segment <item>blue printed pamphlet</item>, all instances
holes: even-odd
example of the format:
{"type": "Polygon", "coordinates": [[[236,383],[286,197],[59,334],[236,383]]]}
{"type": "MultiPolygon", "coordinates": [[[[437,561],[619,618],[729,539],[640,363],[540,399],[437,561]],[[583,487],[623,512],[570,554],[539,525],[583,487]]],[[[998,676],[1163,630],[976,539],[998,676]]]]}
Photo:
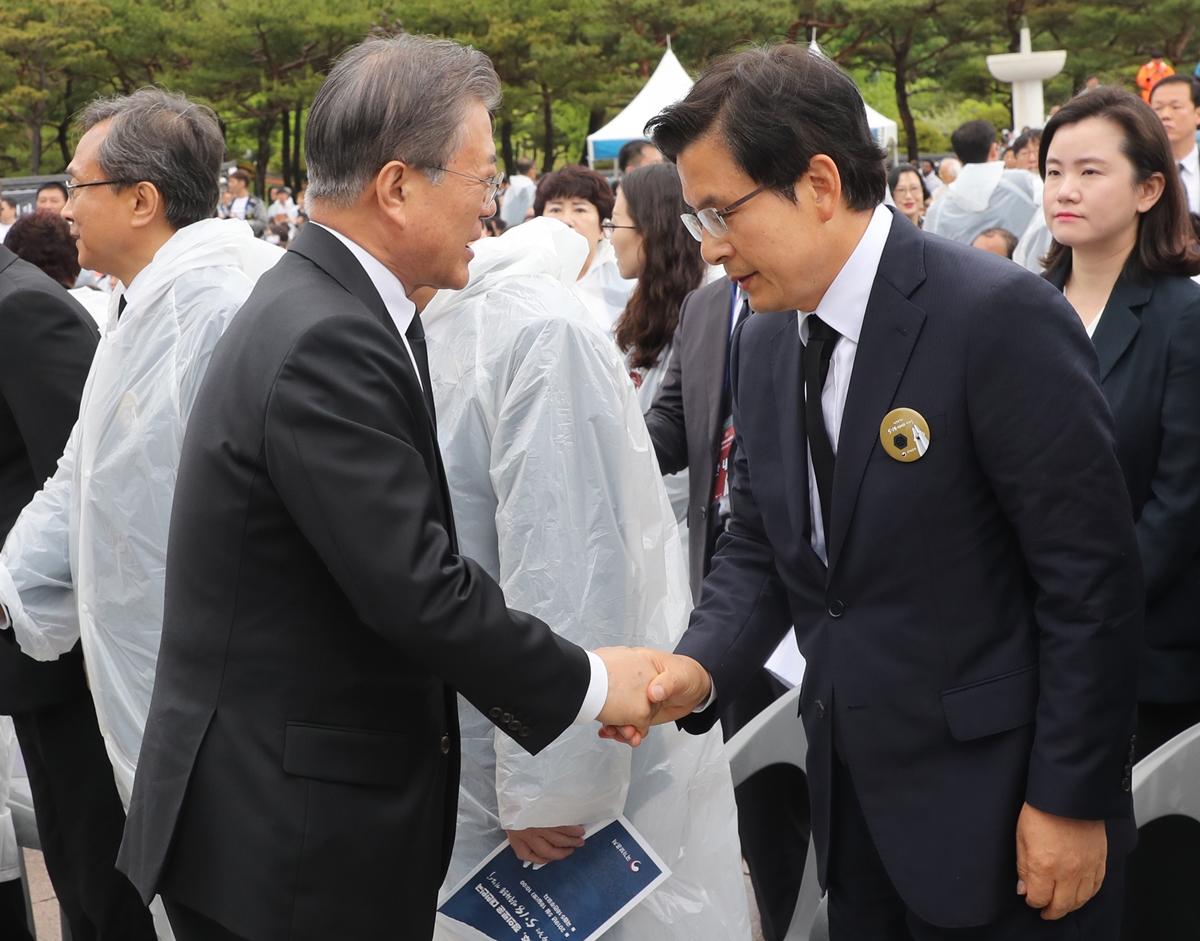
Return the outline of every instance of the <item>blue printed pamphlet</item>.
{"type": "Polygon", "coordinates": [[[439,909],[439,919],[448,918],[473,928],[480,938],[508,941],[594,941],[671,875],[670,870],[623,816],[585,836],[586,845],[563,860],[536,867],[520,861],[507,841],[490,854],[455,890],[439,909]]]}

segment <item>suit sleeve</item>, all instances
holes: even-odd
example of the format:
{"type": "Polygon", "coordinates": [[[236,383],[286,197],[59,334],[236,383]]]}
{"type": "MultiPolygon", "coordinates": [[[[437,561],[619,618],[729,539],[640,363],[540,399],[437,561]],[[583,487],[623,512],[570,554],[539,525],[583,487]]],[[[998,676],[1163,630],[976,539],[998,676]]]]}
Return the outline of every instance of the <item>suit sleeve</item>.
{"type": "Polygon", "coordinates": [[[688,451],[682,383],[682,352],[685,340],[684,326],[691,294],[682,305],[672,347],[672,356],[663,382],[650,408],[645,414],[645,419],[657,456],[661,473],[667,475],[679,472],[688,467],[688,451]]]}
{"type": "Polygon", "coordinates": [[[776,565],[775,552],[767,536],[753,490],[754,469],[741,439],[741,409],[754,403],[743,403],[739,394],[739,375],[745,330],[739,329],[732,340],[731,377],[736,445],[731,488],[731,517],[727,530],[718,540],[710,574],[704,579],[701,603],[691,615],[690,626],[674,652],[694,658],[711,674],[718,698],[704,711],[679,721],[679,726],[692,734],[704,733],[715,723],[722,703],[734,699],[791,628],[792,620],[787,594],[776,565]]]}
{"type": "Polygon", "coordinates": [[[379,324],[355,314],[325,319],[296,341],[276,379],[267,412],[265,435],[266,462],[271,478],[298,527],[321,557],[365,624],[463,695],[486,716],[498,708],[510,713],[516,728],[504,727],[531,754],[542,750],[576,719],[592,672],[584,650],[560,638],[538,619],[507,610],[501,590],[476,563],[455,554],[439,509],[437,467],[422,450],[427,426],[415,410],[424,408],[422,394],[400,358],[407,356],[398,341],[379,324]]]}
{"type": "Polygon", "coordinates": [[[60,298],[48,290],[20,290],[9,293],[0,304],[0,394],[13,413],[37,480],[44,481],[52,475],[77,418],[82,391],[97,344],[97,332],[74,310],[74,303],[64,290],[60,298]]]}
{"type": "Polygon", "coordinates": [[[1162,437],[1158,460],[1151,483],[1151,496],[1144,506],[1136,527],[1146,586],[1147,603],[1152,605],[1194,559],[1200,548],[1200,426],[1197,409],[1200,404],[1200,299],[1195,299],[1175,322],[1169,342],[1164,393],[1160,420],[1162,437]]]}
{"type": "Polygon", "coordinates": [[[982,295],[987,299],[972,320],[967,367],[968,414],[977,458],[1020,544],[1035,590],[1033,611],[1038,627],[1039,698],[1026,793],[1028,803],[1051,814],[1089,820],[1125,817],[1129,795],[1122,785],[1134,718],[1143,609],[1143,587],[1131,506],[1116,455],[1114,423],[1099,383],[1095,352],[1071,307],[1051,285],[1022,271],[1003,275],[982,295]]]}

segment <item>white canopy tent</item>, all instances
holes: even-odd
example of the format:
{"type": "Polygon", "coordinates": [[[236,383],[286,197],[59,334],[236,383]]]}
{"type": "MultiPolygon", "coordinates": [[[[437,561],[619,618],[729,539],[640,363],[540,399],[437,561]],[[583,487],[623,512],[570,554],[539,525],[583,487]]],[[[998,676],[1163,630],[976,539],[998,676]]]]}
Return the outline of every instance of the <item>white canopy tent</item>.
{"type": "Polygon", "coordinates": [[[593,166],[596,160],[615,159],[622,145],[631,140],[644,139],[646,123],[665,108],[684,98],[693,85],[693,81],[668,45],[668,47],[656,69],[636,97],[615,117],[602,128],[587,138],[588,164],[593,166]]]}
{"type": "MultiPolygon", "coordinates": [[[[621,146],[631,140],[644,139],[646,123],[668,106],[682,99],[691,89],[693,81],[674,54],[668,41],[668,47],[654,72],[638,94],[619,114],[599,130],[587,137],[588,164],[593,167],[597,160],[616,159],[621,146]]],[[[870,128],[881,148],[895,157],[898,141],[898,124],[864,103],[870,128]]],[[[817,53],[824,54],[814,42],[817,53]]]]}

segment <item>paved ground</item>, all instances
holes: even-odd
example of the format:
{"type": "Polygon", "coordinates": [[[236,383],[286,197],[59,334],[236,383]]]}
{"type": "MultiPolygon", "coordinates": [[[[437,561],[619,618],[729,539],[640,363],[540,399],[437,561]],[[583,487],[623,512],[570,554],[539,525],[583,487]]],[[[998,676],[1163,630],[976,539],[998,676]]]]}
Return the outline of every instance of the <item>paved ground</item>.
{"type": "Polygon", "coordinates": [[[61,935],[58,906],[53,889],[45,869],[42,852],[26,849],[24,851],[29,882],[30,896],[32,903],[38,941],[61,941],[61,935]]]}

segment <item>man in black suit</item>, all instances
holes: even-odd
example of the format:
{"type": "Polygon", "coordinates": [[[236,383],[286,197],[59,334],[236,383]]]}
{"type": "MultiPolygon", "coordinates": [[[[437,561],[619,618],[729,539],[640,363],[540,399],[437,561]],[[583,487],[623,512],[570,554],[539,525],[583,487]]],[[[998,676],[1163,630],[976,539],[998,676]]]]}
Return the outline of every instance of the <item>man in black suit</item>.
{"type": "Polygon", "coordinates": [[[735,339],[731,357],[737,447],[730,528],[723,537],[689,630],[649,691],[691,729],[712,723],[721,698],[737,693],[793,622],[808,668],[800,707],[809,742],[808,773],[820,874],[828,889],[831,940],[1116,938],[1123,860],[1135,838],[1130,795],[1131,753],[1143,589],[1136,540],[1094,354],[1075,314],[1051,285],[1000,259],[924,234],[884,208],[885,175],[854,83],[833,62],[792,45],[729,57],[700,78],[687,97],[650,122],[656,144],[677,163],[707,261],[723,264],[757,310],[798,310],[753,316],[735,339]]]}
{"type": "Polygon", "coordinates": [[[408,295],[419,286],[462,289],[471,252],[497,191],[490,113],[499,103],[499,80],[482,54],[447,41],[407,36],[369,41],[341,58],[314,101],[307,128],[310,223],[278,266],[263,277],[215,349],[188,426],[174,499],[167,568],[166,606],[157,675],[120,862],[146,899],[161,892],[178,939],[429,938],[437,895],[453,847],[459,753],[455,690],[532,753],[543,748],[571,724],[615,715],[645,728],[652,712],[645,691],[655,672],[647,656],[618,648],[587,654],[534,618],[506,609],[499,587],[473,562],[457,555],[450,501],[438,450],[423,329],[408,295]]]}
{"type": "MultiPolygon", "coordinates": [[[[80,644],[56,661],[39,662],[23,654],[9,630],[0,632],[0,715],[11,715],[27,768],[47,870],[75,939],[154,939],[151,917],[127,879],[114,868],[125,818],[85,678],[80,644]]],[[[98,334],[87,312],[46,274],[0,245],[0,538],[7,535],[18,515],[54,470],[77,418],[82,391],[98,341],[98,334]]]]}
{"type": "MultiPolygon", "coordinates": [[[[732,406],[729,385],[729,353],[732,335],[751,312],[746,297],[727,279],[716,280],[689,294],[682,305],[667,376],[645,419],[664,476],[691,467],[688,516],[690,581],[694,603],[700,604],[703,579],[708,572],[717,537],[723,533],[729,519],[729,470],[733,439],[732,406]]],[[[807,790],[803,773],[789,765],[775,765],[763,769],[735,789],[742,852],[749,866],[765,941],[777,941],[786,935],[796,903],[806,858],[808,834],[807,790]]],[[[720,718],[726,741],[788,689],[765,668],[759,670],[736,697],[722,706],[720,718]]]]}

